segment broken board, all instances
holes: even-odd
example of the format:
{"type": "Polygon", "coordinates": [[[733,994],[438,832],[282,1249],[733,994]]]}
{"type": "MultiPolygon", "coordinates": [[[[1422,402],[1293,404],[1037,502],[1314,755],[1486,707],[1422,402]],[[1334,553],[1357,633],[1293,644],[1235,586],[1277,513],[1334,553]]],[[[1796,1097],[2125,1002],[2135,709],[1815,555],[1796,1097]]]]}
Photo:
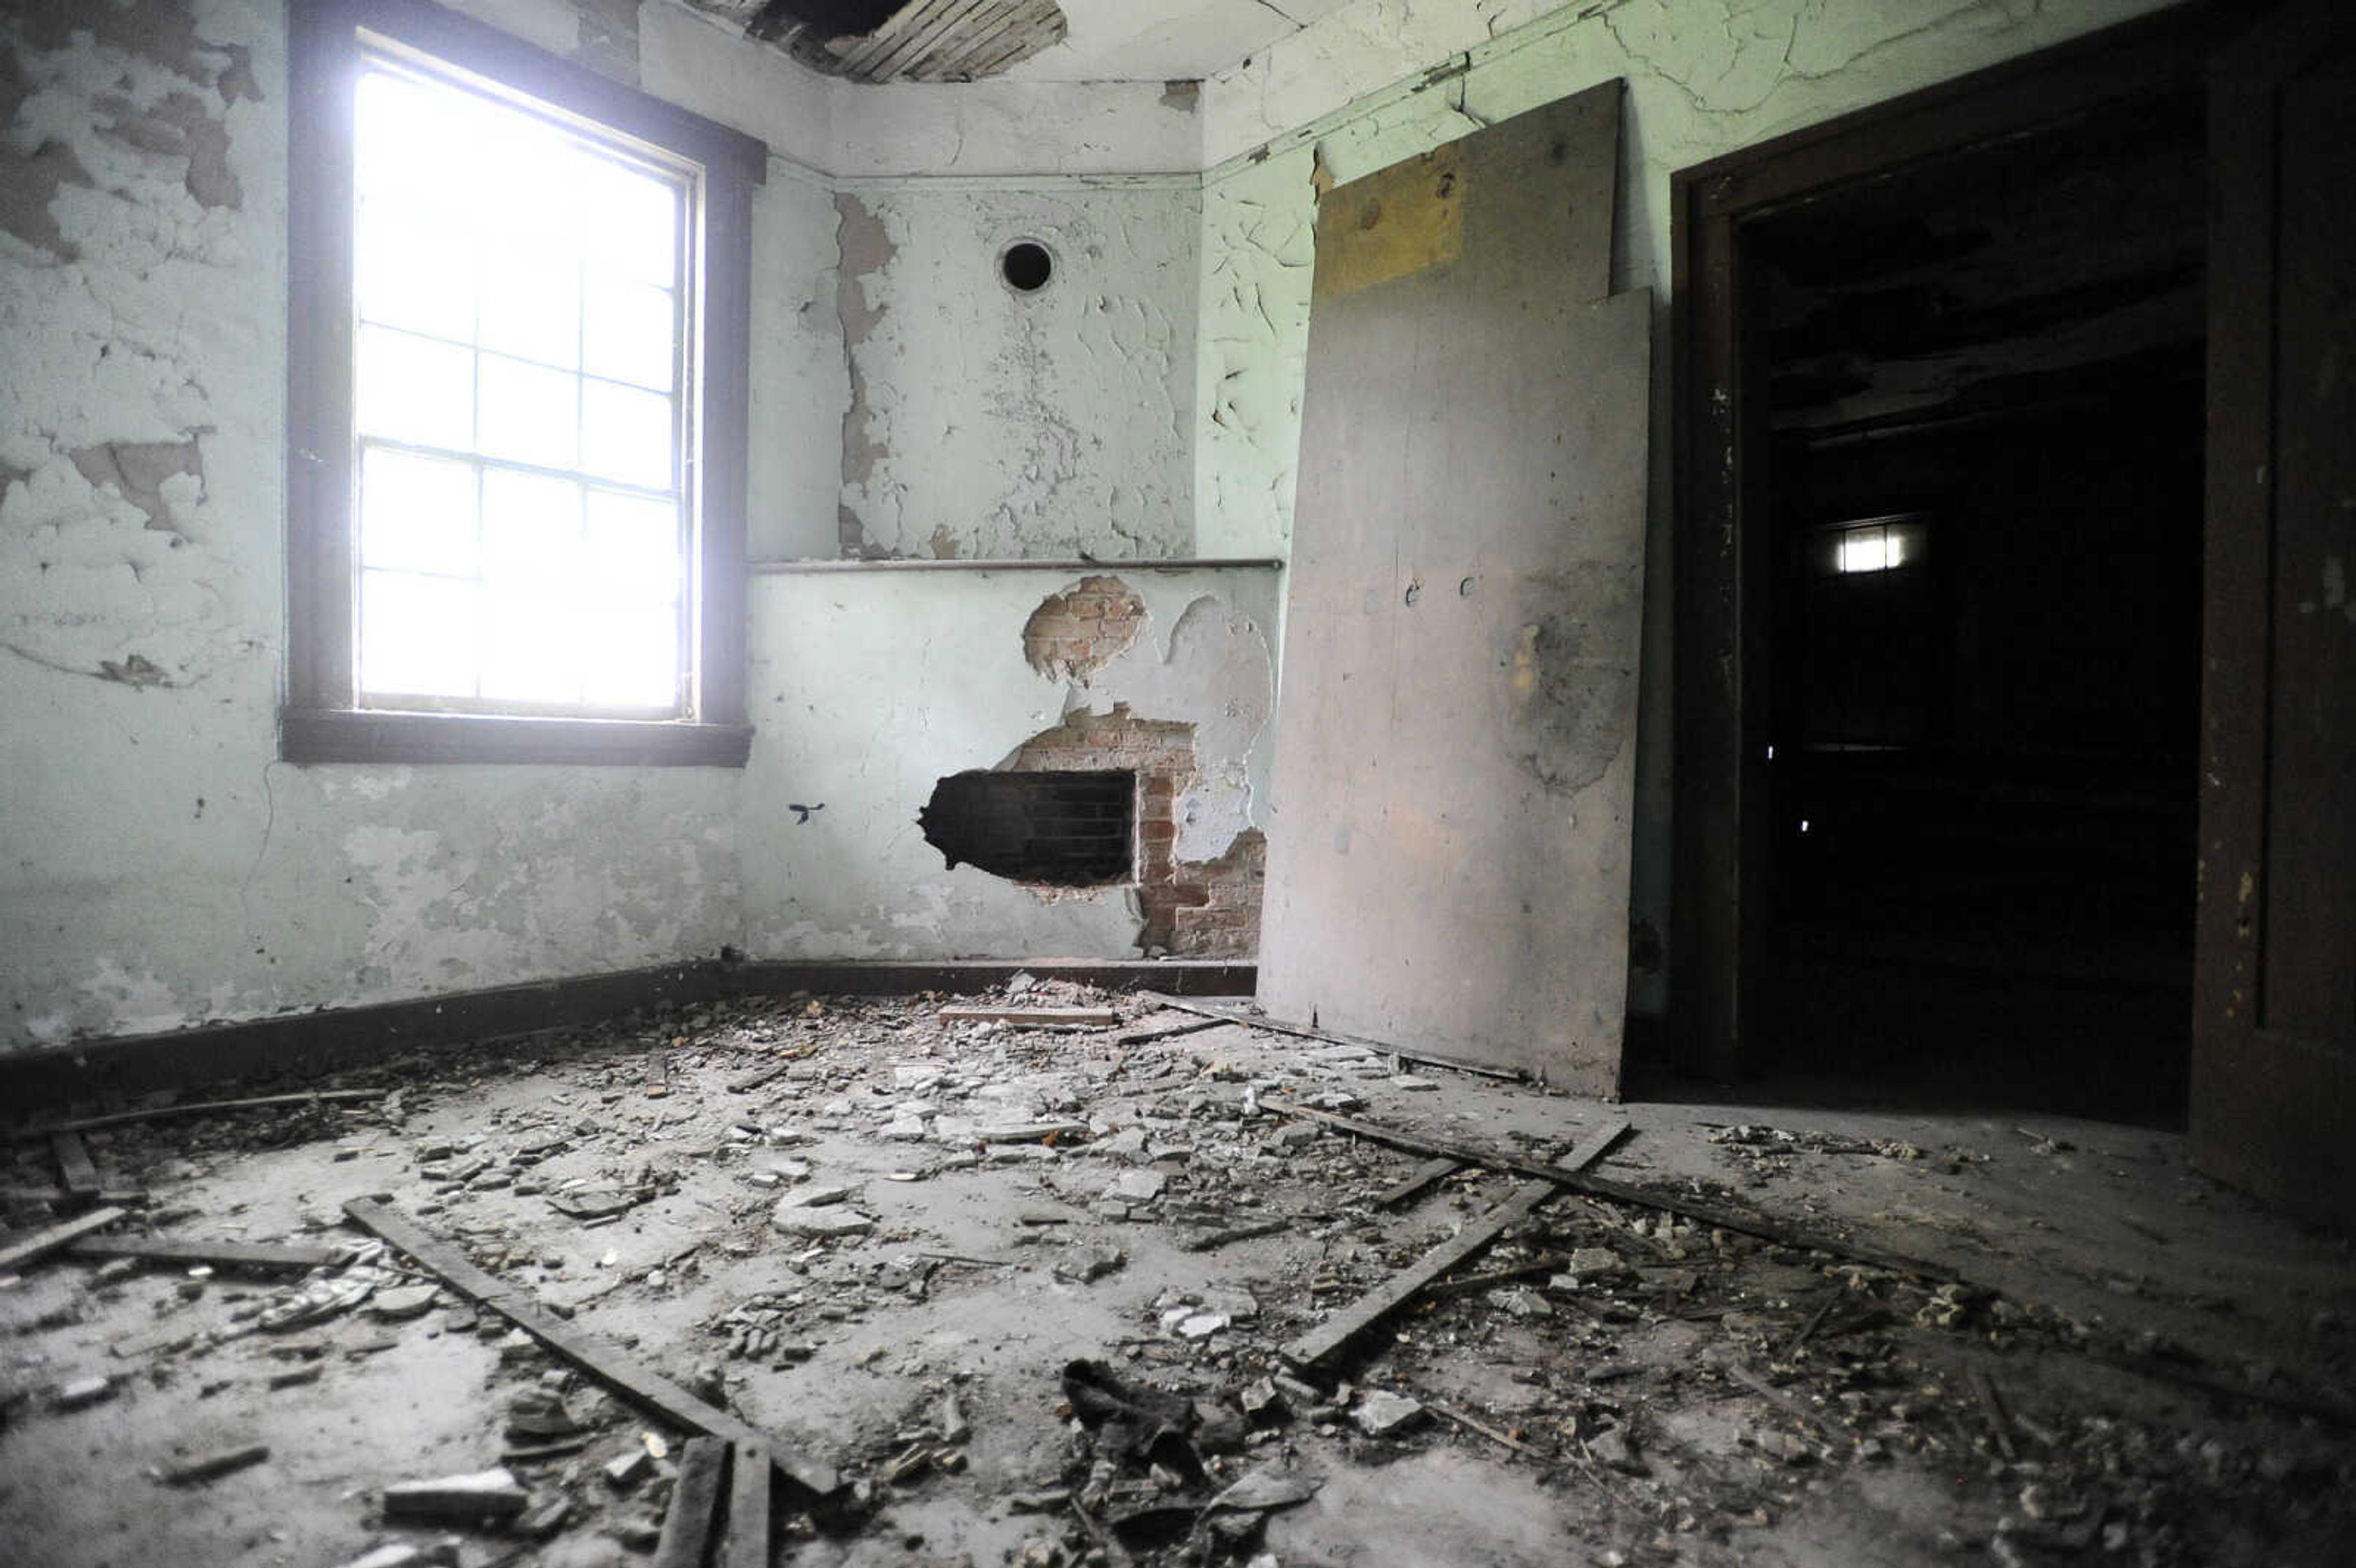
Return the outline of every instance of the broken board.
{"type": "Polygon", "coordinates": [[[1649,294],[1608,293],[1622,87],[1616,81],[1504,122],[1432,153],[1327,192],[1320,207],[1258,995],[1269,1014],[1482,1066],[1526,1070],[1583,1093],[1617,1091],[1625,987],[1628,880],[1649,415],[1649,294]]]}

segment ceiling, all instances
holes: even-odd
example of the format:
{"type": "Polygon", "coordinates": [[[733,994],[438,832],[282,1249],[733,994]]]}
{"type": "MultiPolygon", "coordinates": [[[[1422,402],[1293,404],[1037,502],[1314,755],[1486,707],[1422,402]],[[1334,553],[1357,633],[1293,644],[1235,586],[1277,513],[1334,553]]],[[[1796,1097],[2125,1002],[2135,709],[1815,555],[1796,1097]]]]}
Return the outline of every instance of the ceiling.
{"type": "Polygon", "coordinates": [[[868,82],[964,80],[1001,74],[1036,81],[1192,81],[1218,74],[1350,0],[688,0],[695,7],[725,19],[826,74],[868,82]]]}

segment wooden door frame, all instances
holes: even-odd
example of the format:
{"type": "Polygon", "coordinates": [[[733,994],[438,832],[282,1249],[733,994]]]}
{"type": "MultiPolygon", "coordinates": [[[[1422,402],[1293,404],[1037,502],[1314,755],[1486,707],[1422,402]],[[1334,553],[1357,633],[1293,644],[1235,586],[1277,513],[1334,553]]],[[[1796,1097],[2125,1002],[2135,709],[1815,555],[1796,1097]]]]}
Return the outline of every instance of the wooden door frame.
{"type": "Polygon", "coordinates": [[[2265,955],[2275,912],[2270,837],[2297,828],[2276,824],[2276,812],[2327,812],[2344,803],[2277,797],[2274,732],[2288,681],[2275,634],[2286,606],[2277,573],[2282,496],[2283,344],[2315,331],[2316,322],[2291,319],[2277,292],[2284,224],[2278,156],[2281,81],[2347,43],[2351,21],[2335,5],[2306,0],[2282,6],[2220,56],[2211,80],[2209,143],[2215,165],[2244,176],[2220,184],[2212,197],[2208,469],[2200,844],[2202,884],[2196,946],[2190,1140],[2196,1168],[2293,1211],[2346,1230],[2356,1211],[2356,1165],[2348,1153],[2351,1117],[2356,1119],[2356,1061],[2276,1017],[2265,955]]]}
{"type": "Polygon", "coordinates": [[[1777,138],[1679,172],[1672,177],[1672,346],[1675,463],[1672,896],[1670,1066],[1715,1079],[1733,1079],[1757,1059],[1749,1052],[1762,967],[1770,848],[1765,749],[1772,699],[1768,588],[1771,567],[1756,378],[1762,360],[1745,335],[1743,225],[1870,178],[1983,145],[2059,127],[2090,113],[2202,87],[2211,53],[2251,21],[2230,5],[2191,2],[1777,138]]]}

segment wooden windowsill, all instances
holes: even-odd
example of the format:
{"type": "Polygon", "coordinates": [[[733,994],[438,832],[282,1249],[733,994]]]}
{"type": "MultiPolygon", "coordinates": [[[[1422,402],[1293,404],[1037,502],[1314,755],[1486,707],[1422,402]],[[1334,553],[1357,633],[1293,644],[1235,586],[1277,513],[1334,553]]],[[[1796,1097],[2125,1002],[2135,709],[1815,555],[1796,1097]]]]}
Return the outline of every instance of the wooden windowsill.
{"type": "Polygon", "coordinates": [[[297,763],[527,763],[576,765],[742,767],[747,760],[753,731],[749,725],[620,720],[524,718],[509,716],[288,708],[281,710],[281,758],[297,763]]]}

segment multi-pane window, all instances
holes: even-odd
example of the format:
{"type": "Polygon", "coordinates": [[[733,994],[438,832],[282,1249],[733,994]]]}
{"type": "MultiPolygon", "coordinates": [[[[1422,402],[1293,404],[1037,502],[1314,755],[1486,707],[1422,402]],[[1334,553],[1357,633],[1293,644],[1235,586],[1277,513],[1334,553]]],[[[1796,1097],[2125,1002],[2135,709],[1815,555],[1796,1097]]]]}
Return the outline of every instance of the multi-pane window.
{"type": "Polygon", "coordinates": [[[768,164],[761,142],[428,0],[305,0],[289,7],[288,640],[280,755],[298,763],[446,762],[742,766],[751,747],[744,702],[744,604],[752,206],[768,164]]]}
{"type": "Polygon", "coordinates": [[[686,699],[691,341],[696,171],[388,53],[366,52],[356,88],[354,156],[354,428],[357,504],[357,688],[361,707],[560,714],[677,715],[686,699]]]}

